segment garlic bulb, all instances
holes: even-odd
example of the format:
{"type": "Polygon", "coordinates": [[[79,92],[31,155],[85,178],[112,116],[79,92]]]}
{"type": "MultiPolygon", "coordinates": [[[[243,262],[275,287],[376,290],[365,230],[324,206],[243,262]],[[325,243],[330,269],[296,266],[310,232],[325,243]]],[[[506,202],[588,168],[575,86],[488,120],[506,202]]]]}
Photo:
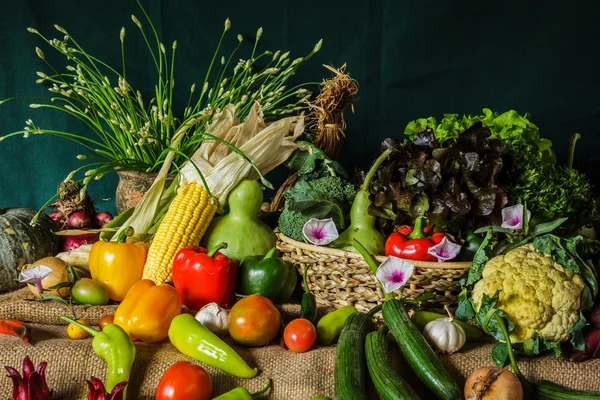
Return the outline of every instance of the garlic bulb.
{"type": "Polygon", "coordinates": [[[201,308],[195,316],[196,321],[197,320],[211,331],[215,333],[222,333],[228,331],[228,323],[229,311],[221,307],[216,303],[213,302],[208,304],[201,308]]]}
{"type": "Polygon", "coordinates": [[[453,353],[461,349],[464,345],[466,341],[466,335],[463,328],[454,322],[452,318],[441,318],[429,322],[424,328],[423,335],[430,344],[442,352],[449,353],[453,353]]]}

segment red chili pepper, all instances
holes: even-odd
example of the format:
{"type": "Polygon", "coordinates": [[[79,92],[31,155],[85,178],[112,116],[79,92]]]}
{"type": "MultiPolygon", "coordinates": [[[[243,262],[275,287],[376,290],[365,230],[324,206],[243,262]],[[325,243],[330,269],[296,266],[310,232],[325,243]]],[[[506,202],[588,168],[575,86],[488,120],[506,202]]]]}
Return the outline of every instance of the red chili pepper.
{"type": "Polygon", "coordinates": [[[0,319],[0,334],[5,334],[20,337],[26,345],[29,343],[31,336],[31,330],[29,326],[22,322],[17,320],[0,319]]]}
{"type": "Polygon", "coordinates": [[[425,234],[431,232],[431,228],[427,227],[423,228],[423,217],[418,217],[415,222],[414,228],[409,226],[402,226],[388,237],[385,246],[385,256],[393,256],[406,259],[422,261],[437,261],[436,257],[428,253],[428,249],[440,243],[447,234],[440,232],[433,233],[430,237],[425,234]]]}
{"type": "Polygon", "coordinates": [[[176,254],[173,263],[173,282],[183,304],[190,309],[197,311],[208,303],[214,302],[225,308],[232,299],[235,289],[237,273],[237,264],[233,261],[218,251],[227,246],[224,242],[208,251],[201,247],[188,247],[181,250],[176,254]]]}

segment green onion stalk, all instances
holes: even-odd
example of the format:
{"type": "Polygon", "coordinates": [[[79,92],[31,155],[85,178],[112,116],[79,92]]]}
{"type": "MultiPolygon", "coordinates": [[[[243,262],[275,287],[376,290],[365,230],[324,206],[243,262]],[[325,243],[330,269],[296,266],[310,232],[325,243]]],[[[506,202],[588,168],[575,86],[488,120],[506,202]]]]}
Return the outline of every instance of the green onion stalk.
{"type": "MultiPolygon", "coordinates": [[[[249,113],[253,104],[258,101],[266,121],[303,111],[311,94],[304,86],[319,83],[311,82],[288,88],[286,84],[291,76],[321,48],[322,41],[318,42],[307,56],[291,60],[289,52],[267,51],[257,54],[257,46],[264,30],[258,29],[250,57],[238,61],[237,54],[243,42],[243,36],[237,35],[238,45],[227,57],[219,52],[231,25],[228,18],[198,94],[195,84],[191,85],[188,101],[182,115],[176,115],[173,108],[175,57],[177,42],[173,42],[169,49],[162,43],[153,23],[138,0],[149,29],[145,29],[141,21],[132,14],[132,19],[145,42],[157,71],[157,80],[151,100],[146,101],[139,90],[134,89],[128,82],[125,55],[126,29],[122,28],[119,35],[122,64],[119,71],[85,51],[80,45],[63,27],[55,25],[55,29],[65,36],[61,39],[49,39],[36,29],[28,28],[29,32],[38,36],[50,47],[66,57],[69,63],[64,71],[58,71],[47,59],[42,49],[36,47],[36,54],[47,65],[49,72],[37,72],[37,84],[51,84],[52,97],[37,99],[30,108],[47,108],[63,112],[83,122],[95,134],[89,137],[74,133],[42,128],[29,119],[23,129],[0,137],[0,142],[12,136],[49,135],[72,141],[83,147],[89,153],[76,156],[86,163],[71,172],[67,178],[81,184],[83,196],[89,183],[115,171],[159,172],[169,153],[175,152],[172,145],[175,135],[183,133],[172,161],[169,173],[176,173],[205,140],[211,140],[207,135],[207,128],[215,116],[229,104],[235,104],[235,116],[243,121],[249,113]],[[84,174],[80,179],[74,179],[77,174],[84,174]]],[[[12,100],[32,97],[16,97],[3,100],[0,104],[12,100]]]]}

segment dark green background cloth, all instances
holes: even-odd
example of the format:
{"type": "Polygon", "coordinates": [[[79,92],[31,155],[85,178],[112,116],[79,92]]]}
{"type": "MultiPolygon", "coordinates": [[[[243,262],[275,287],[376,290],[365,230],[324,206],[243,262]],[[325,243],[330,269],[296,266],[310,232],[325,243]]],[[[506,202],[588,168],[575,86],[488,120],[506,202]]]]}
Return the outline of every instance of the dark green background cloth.
{"type": "MultiPolygon", "coordinates": [[[[380,142],[387,137],[400,137],[407,122],[418,117],[433,116],[440,118],[443,113],[480,113],[484,106],[501,112],[512,108],[522,113],[529,112],[544,136],[552,140],[561,161],[565,161],[568,142],[574,131],[584,136],[577,147],[575,166],[589,174],[599,187],[600,137],[600,1],[451,1],[365,0],[243,1],[145,0],[141,2],[150,15],[168,48],[177,39],[176,94],[184,105],[191,83],[202,81],[226,17],[233,22],[226,49],[234,47],[239,32],[247,39],[240,57],[248,56],[257,27],[265,28],[259,50],[292,50],[292,58],[307,54],[321,37],[325,40],[322,50],[292,79],[296,82],[319,81],[331,75],[321,64],[347,65],[348,70],[361,86],[355,114],[348,116],[348,139],[341,159],[346,168],[366,167],[378,153],[380,142]]],[[[149,99],[157,75],[140,35],[129,15],[143,16],[134,0],[2,0],[0,16],[0,99],[16,96],[51,96],[47,86],[35,84],[37,70],[48,71],[35,53],[35,46],[41,47],[52,62],[59,64],[64,60],[25,28],[32,26],[48,37],[63,38],[52,26],[61,25],[89,52],[118,69],[120,65],[119,28],[127,27],[126,49],[129,82],[149,99]]],[[[27,139],[16,137],[0,142],[0,207],[40,207],[55,192],[56,184],[81,163],[74,156],[85,152],[77,145],[56,137],[32,136],[27,139]]],[[[23,128],[29,117],[42,128],[89,134],[75,119],[59,112],[29,108],[30,99],[0,104],[0,136],[23,128]]],[[[90,192],[100,208],[114,211],[114,191],[118,177],[113,174],[91,184],[90,192]]],[[[282,171],[273,178],[277,184],[286,174],[282,171]]]]}

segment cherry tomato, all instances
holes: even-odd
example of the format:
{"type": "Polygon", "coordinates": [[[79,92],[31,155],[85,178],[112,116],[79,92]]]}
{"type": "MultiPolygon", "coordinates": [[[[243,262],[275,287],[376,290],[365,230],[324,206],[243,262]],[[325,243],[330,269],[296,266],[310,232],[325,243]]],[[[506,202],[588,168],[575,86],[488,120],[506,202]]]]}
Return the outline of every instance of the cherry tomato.
{"type": "Polygon", "coordinates": [[[292,321],[285,327],[284,334],[284,341],[287,347],[294,352],[298,352],[299,353],[309,351],[314,345],[317,338],[317,333],[313,324],[306,319],[299,318],[292,321]]]}
{"type": "Polygon", "coordinates": [[[104,329],[105,326],[114,323],[114,314],[110,314],[103,316],[99,321],[98,325],[99,325],[100,330],[104,329]]]}
{"type": "Polygon", "coordinates": [[[251,295],[241,299],[231,308],[228,323],[230,336],[238,343],[249,346],[264,346],[273,340],[277,335],[279,331],[281,322],[281,317],[278,310],[269,299],[259,295],[251,295]]]}
{"type": "MultiPolygon", "coordinates": [[[[70,323],[67,328],[67,333],[69,337],[70,338],[74,340],[78,340],[87,338],[91,336],[88,332],[76,325],[72,323],[70,323]]],[[[86,326],[90,326],[89,322],[87,320],[83,319],[79,319],[76,321],[86,326]]]]}
{"type": "Polygon", "coordinates": [[[170,366],[162,377],[157,388],[156,395],[156,400],[210,400],[212,396],[213,384],[210,376],[204,368],[190,362],[184,361],[179,361],[170,366]]]}

